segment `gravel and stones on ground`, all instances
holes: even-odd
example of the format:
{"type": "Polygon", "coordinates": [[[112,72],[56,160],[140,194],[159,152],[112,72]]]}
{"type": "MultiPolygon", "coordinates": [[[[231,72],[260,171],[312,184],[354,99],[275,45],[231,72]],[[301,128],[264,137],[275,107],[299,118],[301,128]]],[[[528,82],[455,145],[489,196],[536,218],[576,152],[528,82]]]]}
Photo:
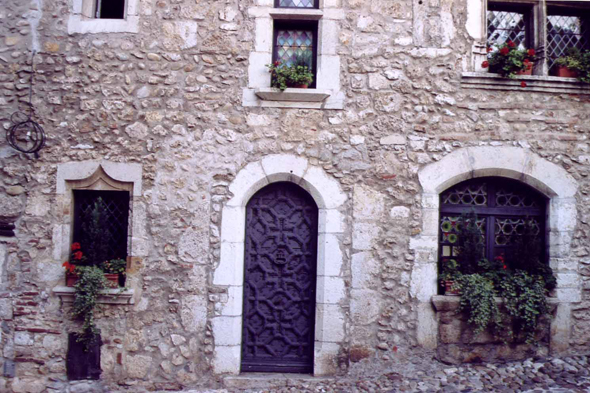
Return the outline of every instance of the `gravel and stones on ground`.
{"type": "Polygon", "coordinates": [[[313,392],[331,393],[384,392],[521,392],[533,393],[554,392],[590,392],[590,356],[574,356],[561,359],[557,358],[540,360],[529,359],[519,362],[487,364],[473,364],[457,366],[448,366],[432,361],[426,367],[415,364],[369,377],[360,373],[351,376],[336,378],[295,378],[287,376],[283,386],[268,386],[264,388],[245,388],[246,383],[241,387],[234,385],[220,391],[231,393],[237,392],[260,393],[313,392]]]}

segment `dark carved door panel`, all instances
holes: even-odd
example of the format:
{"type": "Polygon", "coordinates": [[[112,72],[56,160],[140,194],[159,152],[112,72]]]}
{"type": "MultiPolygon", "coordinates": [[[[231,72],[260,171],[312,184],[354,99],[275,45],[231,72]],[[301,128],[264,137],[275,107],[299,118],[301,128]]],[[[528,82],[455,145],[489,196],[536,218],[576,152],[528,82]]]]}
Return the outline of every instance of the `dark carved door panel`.
{"type": "Polygon", "coordinates": [[[313,372],[317,243],[317,230],[318,208],[309,194],[297,185],[290,183],[276,183],[266,187],[253,196],[247,206],[246,225],[244,304],[242,356],[241,371],[262,372],[288,372],[309,373],[313,372]]]}

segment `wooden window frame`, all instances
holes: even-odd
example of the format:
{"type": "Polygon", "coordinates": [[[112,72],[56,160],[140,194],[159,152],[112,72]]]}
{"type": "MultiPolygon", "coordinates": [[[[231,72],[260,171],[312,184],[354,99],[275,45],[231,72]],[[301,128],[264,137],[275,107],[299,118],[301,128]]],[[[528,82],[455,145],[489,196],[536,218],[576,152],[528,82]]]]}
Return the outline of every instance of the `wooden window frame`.
{"type": "MultiPolygon", "coordinates": [[[[535,45],[534,13],[534,5],[529,3],[521,4],[517,4],[510,2],[489,2],[486,12],[486,27],[487,25],[487,11],[500,11],[520,13],[524,15],[525,27],[525,45],[527,48],[534,47],[535,45]]],[[[486,43],[488,38],[486,37],[486,43]]]]}
{"type": "Polygon", "coordinates": [[[317,76],[318,42],[318,21],[312,20],[311,21],[305,20],[274,20],[273,27],[272,56],[272,61],[273,63],[278,60],[278,52],[277,47],[278,31],[290,28],[296,30],[312,31],[313,36],[312,55],[312,71],[314,79],[308,88],[315,89],[317,85],[317,76]]]}
{"type": "Polygon", "coordinates": [[[280,6],[280,0],[274,0],[274,8],[289,9],[305,10],[306,9],[319,9],[319,0],[314,0],[314,6],[312,7],[290,7],[280,6]]]}
{"type": "Polygon", "coordinates": [[[439,265],[447,256],[443,256],[443,249],[442,234],[440,224],[442,217],[452,215],[459,216],[463,214],[469,214],[473,212],[480,218],[486,218],[485,239],[485,250],[484,257],[490,261],[494,259],[496,249],[501,248],[495,245],[495,220],[498,218],[522,218],[533,217],[539,219],[541,239],[541,260],[546,263],[549,263],[548,236],[548,206],[549,200],[540,193],[524,183],[509,179],[493,177],[485,177],[483,178],[471,179],[455,185],[442,192],[439,197],[440,199],[438,240],[439,248],[438,246],[439,265]],[[453,189],[469,184],[477,184],[486,183],[487,189],[487,206],[462,205],[444,204],[442,198],[444,194],[453,189]],[[501,184],[508,189],[517,189],[524,190],[540,203],[540,208],[496,207],[496,197],[495,199],[497,188],[501,184]]]}

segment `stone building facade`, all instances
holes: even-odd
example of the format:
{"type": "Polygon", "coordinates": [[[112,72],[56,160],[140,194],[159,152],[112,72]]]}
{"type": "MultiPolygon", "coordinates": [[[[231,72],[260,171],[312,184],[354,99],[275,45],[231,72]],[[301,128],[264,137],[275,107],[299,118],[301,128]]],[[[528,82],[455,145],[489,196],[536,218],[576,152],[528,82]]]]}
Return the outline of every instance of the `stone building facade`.
{"type": "MultiPolygon", "coordinates": [[[[439,194],[464,180],[491,176],[518,180],[546,196],[549,260],[558,280],[546,341],[537,354],[577,354],[590,352],[590,142],[590,88],[573,80],[548,76],[546,61],[535,65],[534,76],[522,76],[528,86],[488,73],[479,66],[486,55],[486,0],[320,0],[317,9],[276,8],[273,0],[126,0],[123,19],[96,19],[93,0],[3,1],[0,10],[0,121],[8,131],[13,111],[28,111],[29,81],[34,72],[33,95],[34,119],[43,126],[48,140],[37,156],[18,153],[3,141],[0,147],[0,214],[3,223],[14,224],[14,236],[0,236],[0,390],[14,392],[67,391],[68,334],[80,327],[68,314],[73,292],[65,286],[63,264],[70,254],[77,189],[129,193],[126,290],[103,295],[97,321],[101,334],[99,387],[134,391],[219,385],[223,376],[240,373],[243,337],[245,244],[248,202],[267,185],[283,182],[296,183],[317,205],[315,296],[313,374],[340,375],[367,364],[386,368],[403,358],[440,356],[441,347],[458,357],[467,351],[483,359],[492,344],[484,341],[465,346],[448,311],[454,306],[437,295],[439,194]],[[284,21],[312,21],[317,24],[317,81],[315,89],[281,92],[272,91],[266,65],[273,60],[273,26],[284,21]]],[[[550,53],[542,35],[551,1],[524,0],[508,2],[529,7],[538,53],[550,53]]],[[[498,358],[517,356],[520,349],[507,347],[492,354],[498,358]]],[[[561,2],[587,14],[587,2],[561,2]]]]}

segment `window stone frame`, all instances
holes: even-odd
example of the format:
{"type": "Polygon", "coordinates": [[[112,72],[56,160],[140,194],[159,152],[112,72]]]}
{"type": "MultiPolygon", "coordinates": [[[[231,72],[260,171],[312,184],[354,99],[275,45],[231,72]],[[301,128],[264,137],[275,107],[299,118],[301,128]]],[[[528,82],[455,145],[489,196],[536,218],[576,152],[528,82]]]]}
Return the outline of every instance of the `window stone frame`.
{"type": "Polygon", "coordinates": [[[138,12],[139,0],[125,0],[125,19],[101,19],[95,17],[96,0],[71,0],[72,4],[68,21],[68,34],[72,34],[79,33],[84,34],[88,33],[92,34],[99,33],[138,33],[139,29],[139,14],[138,12]]]}
{"type": "Polygon", "coordinates": [[[345,96],[341,88],[340,57],[337,52],[340,28],[339,24],[345,17],[340,0],[320,0],[319,9],[303,8],[274,8],[274,0],[256,0],[255,6],[249,8],[248,13],[250,17],[254,18],[255,30],[254,50],[250,53],[248,71],[248,85],[243,91],[242,104],[246,107],[268,107],[291,108],[324,109],[343,109],[345,96]],[[273,26],[276,19],[291,20],[318,20],[317,49],[317,77],[315,89],[288,89],[280,94],[272,94],[280,92],[270,87],[271,79],[266,65],[271,63],[273,48],[273,26]]]}
{"type": "Polygon", "coordinates": [[[530,150],[514,147],[503,146],[498,147],[484,146],[458,149],[439,160],[424,167],[417,173],[423,190],[421,198],[422,214],[422,232],[410,239],[410,248],[416,254],[411,279],[411,294],[418,302],[417,319],[417,339],[419,344],[427,348],[434,349],[438,346],[436,313],[432,306],[432,301],[437,294],[439,207],[439,196],[441,192],[467,179],[492,176],[505,177],[518,180],[530,186],[549,198],[548,217],[546,224],[549,228],[549,262],[555,273],[557,280],[555,292],[557,307],[555,316],[551,323],[550,348],[551,354],[556,355],[567,352],[569,344],[572,304],[581,301],[582,294],[581,281],[575,256],[571,254],[571,246],[577,222],[577,203],[575,198],[578,188],[576,180],[561,167],[540,157],[530,150]]]}
{"type": "MultiPolygon", "coordinates": [[[[90,190],[128,191],[130,195],[130,206],[128,240],[128,261],[126,285],[129,289],[121,293],[118,289],[103,291],[98,303],[119,304],[134,304],[134,293],[139,292],[139,278],[137,274],[143,258],[147,257],[148,253],[147,235],[145,227],[146,206],[141,197],[142,189],[142,165],[133,163],[116,163],[103,160],[97,161],[67,162],[57,165],[56,192],[56,224],[53,229],[53,258],[61,268],[61,263],[69,258],[73,226],[73,190],[79,189],[90,190]]],[[[60,285],[53,289],[54,294],[61,297],[64,302],[73,302],[74,289],[60,285]]]]}

